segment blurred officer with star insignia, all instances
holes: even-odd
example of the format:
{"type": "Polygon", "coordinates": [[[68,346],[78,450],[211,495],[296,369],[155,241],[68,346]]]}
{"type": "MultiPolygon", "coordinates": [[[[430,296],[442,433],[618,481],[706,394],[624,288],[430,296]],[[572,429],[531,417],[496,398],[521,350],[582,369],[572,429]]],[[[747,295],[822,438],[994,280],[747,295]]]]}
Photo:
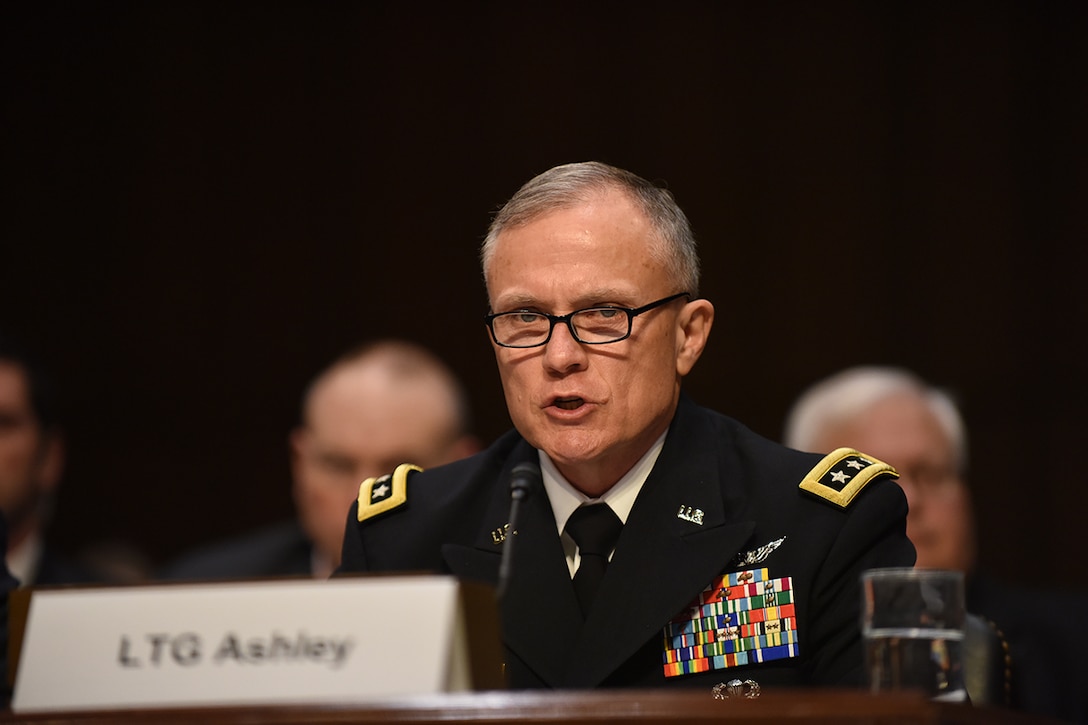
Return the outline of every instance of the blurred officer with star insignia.
{"type": "Polygon", "coordinates": [[[1075,722],[1088,722],[1088,694],[1081,685],[1088,677],[1088,665],[1082,653],[1088,649],[1087,630],[1074,624],[1088,615],[1088,598],[1065,588],[1069,582],[1009,571],[996,574],[980,570],[977,560],[976,522],[968,476],[969,451],[967,426],[952,395],[907,369],[893,366],[859,365],[839,371],[810,385],[796,400],[787,415],[783,440],[787,445],[804,450],[827,451],[846,445],[860,447],[896,467],[909,505],[907,532],[917,551],[916,567],[964,571],[967,610],[989,621],[1007,639],[1009,662],[1007,704],[1018,711],[1075,722]]]}
{"type": "Polygon", "coordinates": [[[495,584],[501,595],[500,610],[506,677],[510,688],[691,687],[751,697],[777,687],[861,685],[863,657],[859,627],[859,576],[865,568],[913,565],[916,552],[905,534],[906,500],[890,466],[857,450],[841,449],[827,456],[798,452],[758,436],[733,419],[699,406],[680,390],[707,343],[714,317],[713,303],[699,297],[699,261],[690,224],[670,193],[625,170],[592,161],[555,167],[528,181],[495,215],[480,254],[491,312],[484,317],[514,429],[475,456],[427,471],[410,464],[363,482],[346,524],[340,572],[430,570],[495,584]],[[512,522],[512,492],[520,504],[512,522]]]}
{"type": "Polygon", "coordinates": [[[183,580],[289,577],[328,578],[339,564],[344,510],[356,499],[360,479],[383,472],[405,456],[414,457],[421,465],[438,466],[479,451],[476,437],[471,432],[471,411],[463,385],[446,363],[427,348],[408,339],[385,338],[364,342],[344,352],[317,374],[303,392],[299,423],[288,437],[295,516],[276,522],[185,552],[165,567],[159,578],[183,580]]]}

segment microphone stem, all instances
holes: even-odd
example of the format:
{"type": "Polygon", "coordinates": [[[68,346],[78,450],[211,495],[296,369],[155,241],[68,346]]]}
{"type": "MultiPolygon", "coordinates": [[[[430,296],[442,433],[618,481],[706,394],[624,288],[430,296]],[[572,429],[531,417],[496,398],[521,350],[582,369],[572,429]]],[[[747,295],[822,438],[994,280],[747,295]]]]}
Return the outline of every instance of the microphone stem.
{"type": "Polygon", "coordinates": [[[498,577],[498,583],[495,596],[500,603],[504,597],[510,572],[513,555],[514,540],[516,532],[515,527],[518,521],[521,501],[526,497],[526,490],[519,488],[512,490],[509,520],[509,528],[504,539],[498,577]]]}

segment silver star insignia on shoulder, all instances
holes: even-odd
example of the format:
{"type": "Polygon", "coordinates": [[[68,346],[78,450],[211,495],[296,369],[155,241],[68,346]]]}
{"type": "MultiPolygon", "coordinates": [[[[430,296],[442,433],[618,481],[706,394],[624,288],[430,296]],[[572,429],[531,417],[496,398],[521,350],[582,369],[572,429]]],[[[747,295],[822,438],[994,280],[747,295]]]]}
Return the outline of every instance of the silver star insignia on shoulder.
{"type": "Polygon", "coordinates": [[[369,478],[360,484],[357,502],[357,520],[361,522],[378,515],[397,508],[401,506],[407,502],[407,478],[409,473],[423,471],[420,467],[409,464],[401,464],[395,469],[394,474],[369,478]]]}
{"type": "Polygon", "coordinates": [[[381,480],[381,483],[373,488],[371,492],[371,501],[374,502],[384,499],[389,495],[391,489],[388,483],[388,476],[381,480]]]}
{"type": "Polygon", "coordinates": [[[849,448],[839,448],[824,457],[805,477],[799,485],[801,489],[845,509],[858,493],[871,481],[880,476],[898,477],[895,469],[882,461],[849,448]]]}

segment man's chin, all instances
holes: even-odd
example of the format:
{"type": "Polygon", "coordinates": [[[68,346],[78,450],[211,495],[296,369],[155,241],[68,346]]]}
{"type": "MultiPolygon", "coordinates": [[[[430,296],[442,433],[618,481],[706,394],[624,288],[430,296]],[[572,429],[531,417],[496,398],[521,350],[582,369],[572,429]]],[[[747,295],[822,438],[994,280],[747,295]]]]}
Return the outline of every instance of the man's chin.
{"type": "Polygon", "coordinates": [[[602,456],[602,449],[599,439],[594,435],[589,435],[585,430],[567,429],[549,432],[539,438],[540,444],[535,446],[546,453],[553,462],[560,466],[570,466],[574,467],[592,464],[602,456]]]}

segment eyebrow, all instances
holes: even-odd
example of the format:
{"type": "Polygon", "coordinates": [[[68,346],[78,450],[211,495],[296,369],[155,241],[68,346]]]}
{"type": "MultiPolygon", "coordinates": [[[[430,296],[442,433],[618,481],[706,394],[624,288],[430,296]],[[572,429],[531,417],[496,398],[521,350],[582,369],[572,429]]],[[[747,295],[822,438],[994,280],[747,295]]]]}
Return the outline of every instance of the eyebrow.
{"type": "MultiPolygon", "coordinates": [[[[574,305],[571,309],[576,310],[601,304],[600,300],[609,300],[616,304],[620,304],[619,300],[629,300],[621,304],[628,306],[634,303],[629,301],[634,299],[630,293],[626,293],[614,288],[601,288],[578,295],[575,299],[574,305]]],[[[517,294],[504,299],[503,311],[530,308],[544,308],[537,297],[526,294],[517,294]]]]}

